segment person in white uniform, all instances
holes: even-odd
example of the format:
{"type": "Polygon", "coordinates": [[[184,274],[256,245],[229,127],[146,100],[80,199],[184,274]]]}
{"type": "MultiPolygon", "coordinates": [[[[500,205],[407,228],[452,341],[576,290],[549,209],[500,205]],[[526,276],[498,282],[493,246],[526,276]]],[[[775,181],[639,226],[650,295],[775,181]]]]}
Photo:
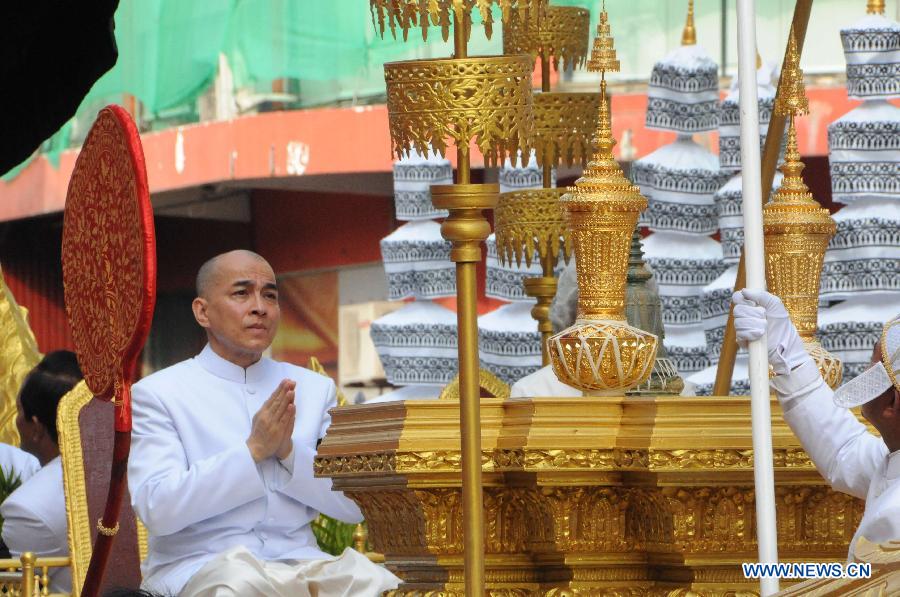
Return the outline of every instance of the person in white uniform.
{"type": "MultiPolygon", "coordinates": [[[[2,539],[13,557],[18,557],[27,550],[44,557],[68,557],[67,525],[62,470],[56,424],[56,411],[60,399],[75,386],[82,376],[75,354],[69,351],[57,351],[48,354],[26,377],[17,399],[17,413],[16,424],[24,450],[34,455],[43,466],[11,494],[0,506],[0,513],[3,519],[2,539]]],[[[50,573],[50,592],[71,592],[71,574],[68,567],[52,569],[50,573]]]]}
{"type": "MultiPolygon", "coordinates": [[[[578,295],[577,274],[573,257],[560,276],[558,281],[557,292],[552,302],[549,314],[554,334],[571,326],[575,323],[577,312],[578,295]]],[[[547,365],[515,382],[511,388],[510,397],[571,397],[584,395],[581,390],[561,382],[554,372],[551,365],[547,365]]]]}
{"type": "Polygon", "coordinates": [[[133,435],[127,477],[134,510],[149,530],[149,554],[142,564],[143,588],[163,593],[196,596],[378,595],[397,586],[400,579],[351,549],[335,559],[318,549],[310,524],[321,513],[352,524],[363,519],[357,504],[332,489],[331,480],[313,478],[313,458],[330,422],[329,409],[336,406],[336,388],[330,379],[309,370],[262,356],[272,343],[280,318],[277,283],[272,269],[262,257],[249,251],[234,251],[212,258],[198,272],[194,316],[207,333],[208,344],[199,355],[150,375],[133,386],[133,435]]]}
{"type": "Polygon", "coordinates": [[[733,294],[736,339],[743,344],[766,335],[769,362],[775,374],[771,382],[781,404],[785,419],[822,475],[834,489],[866,500],[864,516],[851,542],[848,559],[854,560],[854,551],[860,538],[876,543],[900,540],[900,383],[897,378],[900,367],[900,317],[886,323],[881,338],[874,348],[871,367],[833,392],[824,382],[815,363],[807,353],[780,299],[765,291],[745,290],[733,294]],[[848,410],[860,405],[862,414],[880,434],[881,438],[875,436],[848,410]]]}

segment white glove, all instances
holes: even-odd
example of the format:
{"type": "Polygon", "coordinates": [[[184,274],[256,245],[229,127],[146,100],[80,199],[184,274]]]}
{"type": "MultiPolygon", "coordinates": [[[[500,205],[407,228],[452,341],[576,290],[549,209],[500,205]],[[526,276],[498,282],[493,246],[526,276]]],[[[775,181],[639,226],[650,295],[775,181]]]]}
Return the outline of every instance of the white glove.
{"type": "Polygon", "coordinates": [[[738,343],[743,346],[762,337],[764,332],[767,336],[768,360],[776,375],[785,375],[810,358],[782,302],[777,296],[762,290],[744,289],[733,294],[735,331],[738,343]]]}

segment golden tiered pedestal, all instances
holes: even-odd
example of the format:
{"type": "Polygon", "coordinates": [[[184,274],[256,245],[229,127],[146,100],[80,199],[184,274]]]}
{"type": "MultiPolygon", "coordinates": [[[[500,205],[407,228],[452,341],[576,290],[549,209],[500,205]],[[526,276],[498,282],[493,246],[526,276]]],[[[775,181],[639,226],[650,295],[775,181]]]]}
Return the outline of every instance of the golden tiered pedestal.
{"type": "MultiPolygon", "coordinates": [[[[684,595],[713,596],[757,594],[758,583],[744,580],[739,563],[757,560],[749,399],[741,397],[664,397],[620,397],[481,399],[487,586],[489,595],[684,595]]],[[[373,547],[405,581],[395,595],[463,595],[463,550],[460,470],[459,403],[452,401],[411,401],[338,408],[317,460],[317,474],[333,478],[335,486],[360,504],[368,522],[373,547]]],[[[772,403],[780,559],[784,561],[845,561],[848,544],[862,515],[862,502],[829,489],[783,420],[777,402],[772,403]]]]}

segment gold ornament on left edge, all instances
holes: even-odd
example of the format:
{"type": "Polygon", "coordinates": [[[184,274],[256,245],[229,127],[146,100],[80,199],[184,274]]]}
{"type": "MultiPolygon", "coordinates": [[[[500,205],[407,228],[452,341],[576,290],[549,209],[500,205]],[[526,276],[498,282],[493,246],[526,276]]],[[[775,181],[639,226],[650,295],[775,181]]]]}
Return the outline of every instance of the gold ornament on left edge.
{"type": "Polygon", "coordinates": [[[829,212],[816,202],[801,176],[804,165],[798,150],[795,117],[809,112],[794,32],[790,36],[786,63],[781,81],[784,87],[775,106],[775,113],[789,118],[788,135],[784,164],[781,168],[784,178],[781,186],[763,210],[764,238],[766,258],[766,277],[769,290],[781,298],[807,350],[817,364],[826,384],[835,389],[842,382],[842,362],[823,348],[816,338],[820,277],[826,249],[836,230],[836,225],[829,212]]]}
{"type": "Polygon", "coordinates": [[[467,148],[473,139],[489,165],[494,165],[526,148],[533,134],[531,79],[532,64],[529,56],[496,56],[457,59],[453,58],[396,62],[384,64],[390,129],[394,153],[400,158],[412,147],[425,156],[430,149],[446,155],[448,138],[456,147],[467,148]]]}
{"type": "Polygon", "coordinates": [[[17,397],[25,377],[39,361],[41,357],[32,331],[27,321],[27,311],[17,304],[0,271],[0,330],[2,337],[0,344],[0,358],[3,374],[0,390],[0,442],[18,446],[20,439],[15,423],[17,412],[17,397]]]}
{"type": "Polygon", "coordinates": [[[550,338],[550,354],[554,372],[562,382],[580,388],[588,395],[619,394],[645,381],[651,373],[658,346],[658,336],[628,325],[625,319],[625,289],[631,237],[640,212],[647,206],[647,201],[625,177],[611,152],[615,143],[611,130],[611,119],[607,100],[605,73],[619,69],[606,10],[601,13],[589,69],[602,72],[599,124],[595,141],[597,150],[584,173],[561,199],[565,217],[574,246],[579,290],[578,313],[576,324],[550,338]]]}
{"type": "Polygon", "coordinates": [[[429,25],[440,26],[443,40],[448,41],[450,26],[455,16],[460,21],[477,9],[483,23],[486,36],[490,38],[493,31],[493,17],[490,9],[495,5],[500,7],[503,22],[507,22],[516,10],[527,24],[535,25],[543,15],[547,0],[369,0],[373,19],[382,37],[387,26],[395,38],[399,27],[405,41],[411,28],[417,27],[421,29],[423,40],[427,38],[429,25]]]}

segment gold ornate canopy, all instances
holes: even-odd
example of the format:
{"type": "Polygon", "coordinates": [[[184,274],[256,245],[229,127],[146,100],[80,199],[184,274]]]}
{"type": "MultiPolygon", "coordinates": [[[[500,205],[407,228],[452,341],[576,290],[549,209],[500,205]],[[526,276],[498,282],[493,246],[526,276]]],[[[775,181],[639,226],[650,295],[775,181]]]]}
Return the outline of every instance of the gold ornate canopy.
{"type": "Polygon", "coordinates": [[[539,165],[543,168],[543,188],[539,190],[523,190],[501,194],[498,204],[495,219],[498,250],[502,263],[514,260],[520,267],[523,255],[529,267],[535,254],[540,260],[543,275],[524,279],[525,294],[537,300],[532,312],[541,334],[542,361],[545,366],[550,360],[546,344],[553,330],[549,318],[550,304],[558,289],[554,270],[561,248],[566,262],[571,251],[571,244],[565,227],[559,200],[562,191],[552,188],[552,169],[562,162],[569,166],[579,162],[585,166],[589,153],[591,133],[595,127],[599,96],[593,93],[550,92],[550,66],[552,62],[558,69],[560,59],[566,67],[584,65],[589,49],[589,12],[575,7],[548,6],[535,27],[515,15],[504,25],[504,52],[508,54],[527,53],[531,58],[540,57],[541,93],[535,94],[533,107],[535,127],[532,147],[539,165]]]}
{"type": "Polygon", "coordinates": [[[427,38],[429,25],[440,26],[444,41],[448,40],[450,27],[454,20],[461,22],[469,19],[472,13],[477,12],[483,22],[486,35],[489,39],[493,31],[493,17],[490,9],[495,5],[500,6],[503,22],[508,22],[514,9],[525,23],[536,24],[543,13],[547,0],[369,0],[374,23],[383,37],[387,25],[395,38],[399,28],[405,41],[410,29],[417,27],[421,29],[423,40],[427,38]]]}
{"type": "Polygon", "coordinates": [[[453,24],[454,58],[400,62],[384,64],[390,129],[394,153],[401,157],[413,148],[426,155],[430,148],[444,155],[450,143],[455,146],[457,157],[456,184],[431,186],[432,201],[436,208],[449,210],[441,229],[443,237],[452,242],[450,258],[456,265],[459,378],[459,413],[461,444],[465,553],[464,563],[466,595],[484,593],[484,521],[481,473],[481,433],[477,315],[477,264],[482,260],[481,246],[491,229],[482,212],[497,205],[498,184],[471,184],[469,144],[474,141],[489,166],[527,147],[533,132],[531,80],[532,58],[526,55],[469,58],[467,44],[473,11],[480,14],[487,36],[492,31],[491,8],[495,4],[501,7],[504,22],[509,22],[514,8],[525,21],[537,22],[546,0],[369,0],[382,35],[386,21],[394,34],[401,27],[405,39],[408,29],[418,24],[426,37],[428,24],[440,25],[445,40],[453,24]]]}
{"type": "Polygon", "coordinates": [[[501,56],[497,57],[459,58],[397,62],[384,64],[390,129],[394,152],[400,158],[412,148],[425,156],[431,148],[443,155],[447,152],[448,143],[468,151],[469,142],[473,140],[488,164],[495,164],[525,148],[533,134],[532,103],[530,84],[532,64],[528,56],[501,56]]]}

